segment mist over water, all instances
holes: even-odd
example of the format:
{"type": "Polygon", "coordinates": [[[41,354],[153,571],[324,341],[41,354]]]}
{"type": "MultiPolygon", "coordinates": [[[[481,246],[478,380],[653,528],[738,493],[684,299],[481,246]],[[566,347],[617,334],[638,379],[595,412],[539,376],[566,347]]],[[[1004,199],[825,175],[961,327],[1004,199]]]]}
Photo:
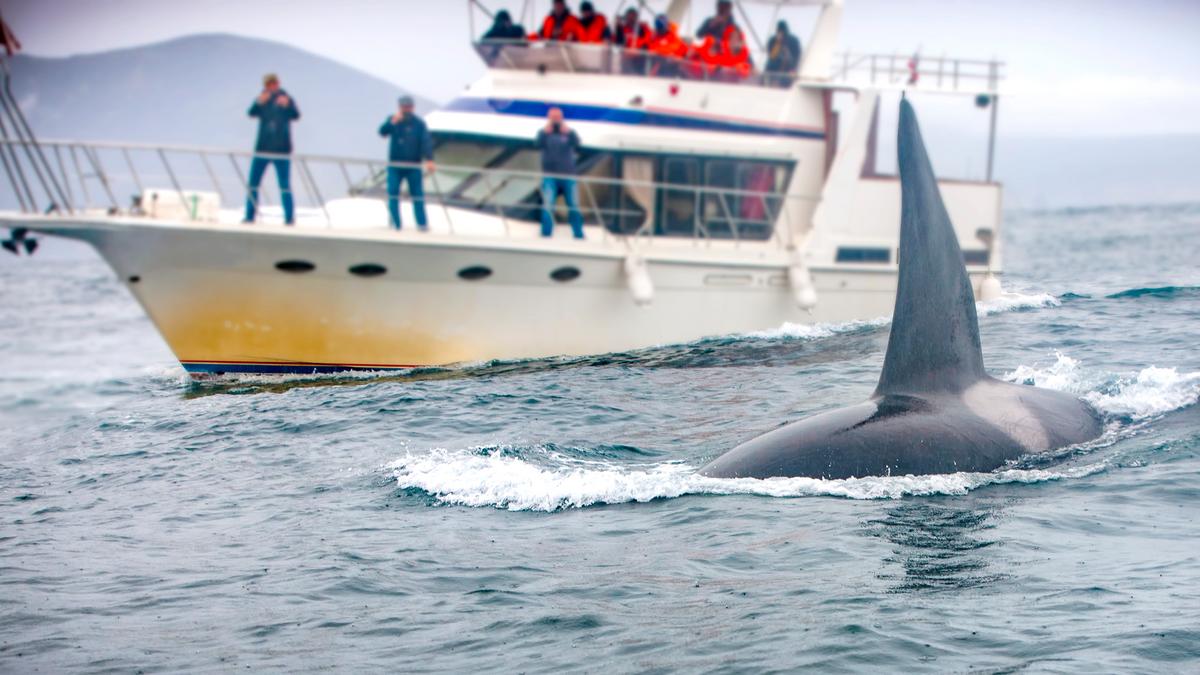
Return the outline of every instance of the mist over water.
{"type": "Polygon", "coordinates": [[[1076,393],[1104,413],[1107,431],[1099,441],[983,474],[849,479],[720,480],[695,476],[694,469],[741,441],[788,421],[865,399],[876,384],[887,336],[887,318],[838,325],[794,326],[619,354],[478,364],[393,374],[189,383],[136,304],[94,255],[51,242],[33,259],[0,258],[0,671],[345,669],[554,671],[754,671],[803,667],[856,671],[1185,671],[1200,668],[1200,412],[1199,293],[1200,206],[1019,212],[1006,218],[1006,298],[979,307],[985,364],[997,377],[1076,393]]]}

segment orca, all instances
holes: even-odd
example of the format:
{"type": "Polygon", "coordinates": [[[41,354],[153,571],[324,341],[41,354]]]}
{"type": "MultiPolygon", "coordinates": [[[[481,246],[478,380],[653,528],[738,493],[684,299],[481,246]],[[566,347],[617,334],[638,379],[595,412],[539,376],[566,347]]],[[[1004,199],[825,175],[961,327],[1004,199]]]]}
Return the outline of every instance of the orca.
{"type": "Polygon", "coordinates": [[[722,478],[810,477],[828,479],[886,475],[917,475],[992,471],[1024,455],[1040,453],[1096,439],[1102,432],[1101,419],[1088,403],[1067,393],[1002,382],[989,376],[984,369],[974,295],[951,221],[943,204],[912,106],[906,99],[900,102],[898,153],[902,203],[897,294],[885,359],[877,388],[867,402],[826,412],[779,427],[737,446],[700,469],[701,475],[722,478]]]}

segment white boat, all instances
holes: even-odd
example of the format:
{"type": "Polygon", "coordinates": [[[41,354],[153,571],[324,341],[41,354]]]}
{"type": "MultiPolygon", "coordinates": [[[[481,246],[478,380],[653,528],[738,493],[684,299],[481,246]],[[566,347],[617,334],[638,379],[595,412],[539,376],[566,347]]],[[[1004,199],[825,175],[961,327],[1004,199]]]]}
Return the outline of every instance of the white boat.
{"type": "MultiPolygon", "coordinates": [[[[431,231],[390,230],[379,184],[383,161],[293,154],[293,184],[303,207],[295,228],[282,225],[278,208],[264,207],[256,225],[239,224],[249,153],[215,149],[6,139],[5,167],[24,210],[0,214],[0,224],[15,231],[14,249],[36,232],[84,240],[95,247],[145,310],[185,369],[192,374],[379,370],[486,360],[603,353],[779,327],[783,323],[837,322],[887,316],[895,298],[900,201],[898,179],[873,171],[879,99],[885,92],[956,94],[991,107],[987,179],[940,183],[978,295],[994,292],[1000,267],[1001,186],[990,178],[1001,63],[834,52],[843,4],[770,0],[773,6],[819,4],[819,13],[796,78],[753,76],[743,79],[608,46],[559,43],[474,45],[489,66],[485,76],[428,118],[439,169],[426,180],[431,231]],[[532,141],[550,106],[559,106],[583,141],[579,176],[586,239],[571,239],[560,204],[554,238],[539,236],[539,157],[532,141]],[[56,208],[48,214],[10,168],[32,180],[37,160],[56,208]],[[126,187],[142,196],[137,209],[116,202],[126,187]],[[850,99],[837,121],[834,96],[850,99]],[[348,196],[327,200],[334,184],[348,196]],[[89,197],[109,199],[97,208],[89,197]]],[[[668,8],[674,20],[704,9],[676,0],[668,8]]]]}

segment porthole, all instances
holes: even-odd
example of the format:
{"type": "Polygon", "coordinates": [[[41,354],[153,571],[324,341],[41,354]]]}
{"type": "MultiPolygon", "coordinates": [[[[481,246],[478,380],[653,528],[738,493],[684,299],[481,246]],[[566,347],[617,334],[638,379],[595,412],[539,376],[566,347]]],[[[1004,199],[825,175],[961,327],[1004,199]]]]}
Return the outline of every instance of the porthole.
{"type": "Polygon", "coordinates": [[[558,282],[568,282],[578,278],[581,274],[581,272],[578,268],[571,266],[565,266],[556,269],[549,273],[550,278],[558,282]]]}
{"type": "Polygon", "coordinates": [[[476,265],[464,268],[458,272],[458,276],[465,280],[472,281],[481,280],[491,276],[492,270],[488,267],[476,265]]]}
{"type": "Polygon", "coordinates": [[[350,267],[348,271],[354,275],[364,277],[374,277],[386,274],[387,268],[382,265],[371,263],[364,263],[350,267]]]}
{"type": "Polygon", "coordinates": [[[277,262],[275,266],[277,270],[290,273],[305,273],[315,270],[316,266],[311,262],[303,260],[286,260],[277,262]]]}

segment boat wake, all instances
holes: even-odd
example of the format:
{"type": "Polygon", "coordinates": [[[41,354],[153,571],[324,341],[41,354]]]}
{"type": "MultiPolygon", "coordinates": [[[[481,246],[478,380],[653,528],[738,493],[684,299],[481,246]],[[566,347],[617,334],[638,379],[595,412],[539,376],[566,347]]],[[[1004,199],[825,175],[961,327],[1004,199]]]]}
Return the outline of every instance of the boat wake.
{"type": "Polygon", "coordinates": [[[598,505],[643,502],[689,495],[756,495],[768,497],[798,497],[825,496],[869,500],[931,495],[961,495],[989,485],[1044,482],[1081,478],[1100,473],[1120,463],[1114,456],[1099,457],[1095,451],[1110,446],[1156,418],[1200,401],[1200,372],[1179,374],[1174,368],[1150,367],[1130,376],[1093,374],[1081,368],[1078,361],[1059,353],[1055,363],[1045,368],[1020,367],[1003,378],[1076,393],[1088,400],[1108,419],[1108,432],[1098,440],[1031,462],[1021,462],[994,472],[915,476],[889,476],[826,480],[810,478],[720,479],[697,475],[697,466],[681,460],[646,464],[643,451],[633,465],[627,457],[547,446],[532,448],[490,447],[410,453],[384,466],[401,489],[423,492],[440,504],[534,511],[553,511],[598,505]]]}

